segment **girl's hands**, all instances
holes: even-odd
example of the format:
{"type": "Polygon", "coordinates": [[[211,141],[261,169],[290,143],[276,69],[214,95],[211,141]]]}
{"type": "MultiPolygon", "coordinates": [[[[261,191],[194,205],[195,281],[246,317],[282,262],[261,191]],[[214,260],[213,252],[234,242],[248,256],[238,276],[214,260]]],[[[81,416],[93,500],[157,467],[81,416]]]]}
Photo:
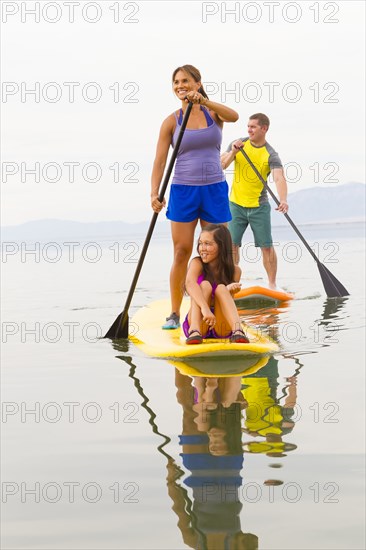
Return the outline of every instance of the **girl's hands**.
{"type": "Polygon", "coordinates": [[[216,319],[214,314],[208,306],[201,307],[201,311],[203,318],[202,320],[211,328],[213,328],[214,327],[216,323],[216,319]]]}
{"type": "Polygon", "coordinates": [[[241,288],[241,283],[235,282],[233,282],[226,286],[226,287],[229,291],[232,296],[238,292],[241,288]]]}

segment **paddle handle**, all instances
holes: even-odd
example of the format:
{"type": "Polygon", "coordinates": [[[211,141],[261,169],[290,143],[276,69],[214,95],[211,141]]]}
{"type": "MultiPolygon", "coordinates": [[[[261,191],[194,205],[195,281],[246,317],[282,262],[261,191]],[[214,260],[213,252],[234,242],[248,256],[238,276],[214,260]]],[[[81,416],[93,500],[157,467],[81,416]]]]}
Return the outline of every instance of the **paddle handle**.
{"type": "MultiPolygon", "coordinates": [[[[122,314],[117,329],[117,335],[120,331],[120,327],[128,321],[128,312],[136,286],[142,267],[146,254],[154,229],[158,217],[158,213],[154,212],[148,230],[136,268],[135,272],[122,314]]],[[[184,116],[179,134],[175,145],[173,151],[159,194],[159,201],[163,202],[164,197],[178,152],[189,117],[193,106],[192,102],[189,102],[184,116]]]]}
{"type": "MultiPolygon", "coordinates": [[[[281,203],[280,202],[274,193],[271,189],[266,181],[260,173],[257,168],[241,146],[240,150],[250,165],[273,199],[277,206],[281,203]]],[[[314,259],[319,265],[320,261],[316,255],[300,232],[295,224],[287,213],[283,213],[285,217],[291,226],[299,237],[314,259]]]]}

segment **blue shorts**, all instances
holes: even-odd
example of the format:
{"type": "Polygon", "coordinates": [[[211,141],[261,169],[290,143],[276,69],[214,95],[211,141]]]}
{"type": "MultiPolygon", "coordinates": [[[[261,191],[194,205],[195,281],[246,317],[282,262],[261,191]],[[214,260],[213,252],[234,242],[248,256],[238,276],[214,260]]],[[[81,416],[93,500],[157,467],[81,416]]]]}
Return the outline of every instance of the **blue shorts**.
{"type": "Polygon", "coordinates": [[[271,209],[270,205],[267,201],[258,207],[250,208],[244,207],[230,201],[230,208],[232,216],[232,220],[229,225],[229,229],[232,238],[233,244],[240,247],[242,243],[242,238],[244,233],[249,224],[254,236],[255,246],[262,248],[269,248],[273,246],[271,231],[271,209]]]}
{"type": "Polygon", "coordinates": [[[170,194],[166,216],[171,221],[188,223],[198,219],[214,224],[225,223],[231,220],[231,216],[228,197],[228,183],[225,181],[219,183],[206,185],[194,185],[172,184],[170,190],[170,194]]]}

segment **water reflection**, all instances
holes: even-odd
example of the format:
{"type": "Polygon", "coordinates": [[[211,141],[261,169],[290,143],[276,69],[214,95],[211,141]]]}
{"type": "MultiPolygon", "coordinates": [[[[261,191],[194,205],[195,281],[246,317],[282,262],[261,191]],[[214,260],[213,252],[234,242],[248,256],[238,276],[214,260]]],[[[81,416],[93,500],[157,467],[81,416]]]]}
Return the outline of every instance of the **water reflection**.
{"type": "Polygon", "coordinates": [[[238,312],[242,320],[250,326],[255,326],[263,333],[280,345],[279,327],[280,323],[280,315],[288,311],[289,306],[289,302],[282,302],[273,307],[265,307],[254,309],[239,309],[238,312]]]}
{"type": "MultiPolygon", "coordinates": [[[[158,430],[155,414],[136,374],[136,368],[128,355],[128,346],[122,347],[114,346],[124,354],[120,358],[130,366],[130,376],[142,400],[142,406],[148,412],[151,429],[162,439],[156,449],[166,458],[166,487],[183,541],[187,547],[196,549],[249,550],[258,548],[259,540],[257,534],[245,532],[251,528],[242,524],[242,511],[246,486],[244,473],[245,456],[266,455],[272,459],[267,465],[280,474],[285,463],[284,459],[289,452],[296,451],[297,447],[293,439],[297,419],[298,381],[303,365],[295,354],[284,354],[282,358],[294,361],[296,366],[292,374],[284,379],[280,376],[278,358],[271,356],[246,356],[239,358],[202,359],[192,358],[184,361],[169,361],[175,368],[176,399],[181,411],[182,421],[180,429],[176,429],[174,436],[178,435],[180,450],[179,456],[172,457],[168,451],[171,438],[158,430]]],[[[277,339],[277,329],[280,324],[279,317],[287,308],[280,306],[272,309],[243,311],[246,321],[270,331],[272,338],[277,339]]],[[[339,317],[347,298],[325,300],[321,322],[328,330],[339,317]]],[[[270,476],[263,476],[263,486],[275,486],[283,484],[283,480],[270,476]]]]}
{"type": "MultiPolygon", "coordinates": [[[[182,430],[179,436],[182,463],[188,474],[182,483],[192,491],[192,506],[189,513],[179,495],[181,488],[177,481],[168,475],[168,490],[173,502],[173,508],[178,517],[183,539],[191,548],[224,549],[241,549],[258,548],[258,537],[251,533],[245,533],[241,526],[240,515],[242,507],[243,482],[242,471],[245,453],[262,454],[278,459],[297,448],[296,444],[284,440],[295,428],[297,392],[297,378],[303,365],[297,358],[291,357],[297,365],[294,374],[286,378],[283,388],[279,383],[278,360],[273,357],[266,357],[265,364],[248,366],[241,374],[232,375],[220,374],[220,368],[212,362],[206,363],[206,373],[199,372],[199,365],[186,367],[191,376],[185,375],[183,365],[179,365],[175,375],[178,402],[182,408],[182,430]],[[242,433],[249,435],[253,439],[242,443],[242,433]]],[[[262,485],[277,486],[284,482],[279,479],[265,479],[262,485]]],[[[283,466],[275,461],[270,467],[277,468],[283,466]]]]}
{"type": "Polygon", "coordinates": [[[203,358],[191,357],[183,361],[175,360],[169,360],[169,363],[175,367],[183,374],[195,377],[218,378],[233,377],[239,377],[245,373],[254,373],[267,364],[270,355],[245,355],[240,357],[232,356],[225,356],[214,358],[203,358]]]}
{"type": "MultiPolygon", "coordinates": [[[[142,399],[141,405],[148,412],[150,424],[154,433],[158,434],[164,441],[156,448],[167,458],[167,472],[166,481],[168,494],[172,501],[172,509],[178,517],[178,525],[184,542],[187,546],[199,550],[256,550],[258,546],[258,537],[251,533],[244,533],[241,527],[240,514],[242,507],[240,500],[240,489],[242,485],[243,448],[241,440],[242,434],[241,429],[242,411],[247,406],[241,391],[241,375],[229,376],[216,373],[207,377],[198,376],[192,377],[184,374],[176,367],[175,372],[175,383],[177,391],[177,400],[182,408],[182,428],[179,435],[181,450],[180,456],[184,470],[167,451],[166,446],[172,439],[158,430],[156,415],[150,406],[149,401],[136,374],[136,368],[131,357],[123,355],[118,357],[130,366],[129,375],[142,399]]],[[[212,369],[219,369],[218,364],[213,364],[212,369]]]]}
{"type": "MultiPolygon", "coordinates": [[[[162,441],[156,449],[166,458],[166,480],[167,492],[172,502],[172,508],[178,519],[177,524],[185,545],[199,550],[253,550],[258,548],[258,538],[256,534],[246,532],[241,523],[241,513],[245,489],[242,475],[245,453],[264,454],[275,459],[269,466],[280,469],[282,458],[298,447],[287,440],[294,430],[296,417],[297,379],[303,366],[297,357],[289,356],[297,365],[294,373],[281,386],[277,359],[273,356],[259,357],[243,357],[237,361],[232,358],[213,360],[191,359],[187,362],[173,362],[175,369],[176,398],[182,412],[182,423],[177,435],[180,447],[179,460],[170,455],[167,448],[172,439],[158,430],[155,414],[136,374],[136,368],[129,356],[123,355],[119,357],[130,366],[129,374],[142,400],[141,404],[148,413],[152,431],[161,437],[162,441]]],[[[281,485],[283,480],[270,478],[262,481],[265,486],[281,485]]]]}
{"type": "Polygon", "coordinates": [[[252,453],[264,453],[268,456],[275,457],[284,457],[286,452],[296,449],[296,444],[284,442],[283,437],[291,433],[295,425],[297,393],[297,375],[299,371],[286,379],[286,384],[279,393],[279,384],[278,359],[271,357],[266,366],[254,373],[242,377],[242,393],[248,404],[245,417],[243,432],[255,438],[244,443],[244,451],[252,453]]]}
{"type": "Polygon", "coordinates": [[[329,346],[333,344],[337,344],[339,341],[339,337],[338,332],[345,329],[345,305],[349,298],[350,297],[337,297],[333,298],[328,298],[324,301],[322,314],[320,318],[315,321],[312,328],[314,329],[314,337],[316,342],[321,342],[322,346],[329,346]]]}
{"type": "Polygon", "coordinates": [[[331,322],[335,319],[338,319],[338,314],[343,310],[344,306],[349,299],[348,295],[347,297],[342,297],[328,298],[325,300],[323,308],[322,321],[326,322],[327,321],[331,322]]]}
{"type": "MultiPolygon", "coordinates": [[[[263,454],[274,459],[269,466],[281,473],[282,460],[288,453],[296,449],[297,445],[288,439],[293,433],[296,419],[297,381],[302,365],[297,357],[289,356],[297,365],[295,372],[280,383],[278,359],[272,356],[252,356],[219,358],[215,360],[191,358],[187,361],[169,361],[175,368],[176,397],[182,413],[182,426],[177,435],[180,447],[179,460],[167,452],[171,438],[158,430],[155,414],[136,374],[136,368],[124,349],[118,348],[125,353],[120,358],[131,366],[129,375],[142,399],[142,405],[148,413],[152,431],[163,439],[157,449],[166,459],[166,484],[183,542],[188,547],[197,549],[248,550],[257,549],[259,543],[257,534],[246,532],[240,521],[246,487],[243,477],[244,458],[248,452],[253,455],[263,454]]],[[[277,325],[278,309],[267,312],[252,312],[258,323],[272,327],[277,325]]],[[[282,479],[265,476],[262,482],[264,486],[277,486],[283,484],[282,479]]]]}
{"type": "MultiPolygon", "coordinates": [[[[134,381],[134,385],[138,393],[142,397],[141,405],[147,412],[149,416],[149,423],[152,427],[152,431],[164,439],[163,443],[160,444],[157,448],[159,452],[169,459],[173,459],[163,448],[172,440],[168,436],[159,431],[158,427],[155,421],[156,417],[155,413],[149,405],[149,400],[142,387],[141,383],[139,379],[136,375],[136,367],[133,363],[131,357],[127,356],[118,356],[118,358],[125,362],[130,366],[129,377],[134,381]]],[[[120,343],[114,343],[113,346],[115,349],[120,350],[120,343]]]]}
{"type": "Polygon", "coordinates": [[[272,307],[289,307],[292,301],[292,300],[283,301],[262,297],[256,296],[258,297],[247,297],[243,299],[236,299],[235,301],[238,309],[248,310],[253,309],[269,309],[272,307]]]}
{"type": "Polygon", "coordinates": [[[192,378],[175,369],[175,382],[177,390],[177,400],[182,408],[182,428],[179,436],[182,464],[189,473],[183,480],[183,484],[191,490],[192,504],[188,509],[183,495],[188,495],[169,470],[167,480],[168,492],[173,502],[173,509],[178,517],[178,523],[184,542],[193,549],[238,549],[248,550],[258,548],[258,537],[251,533],[244,533],[241,527],[240,514],[242,507],[240,500],[240,489],[242,485],[243,450],[241,439],[241,428],[242,410],[247,406],[241,391],[241,376],[208,377],[196,376],[192,378]]]}

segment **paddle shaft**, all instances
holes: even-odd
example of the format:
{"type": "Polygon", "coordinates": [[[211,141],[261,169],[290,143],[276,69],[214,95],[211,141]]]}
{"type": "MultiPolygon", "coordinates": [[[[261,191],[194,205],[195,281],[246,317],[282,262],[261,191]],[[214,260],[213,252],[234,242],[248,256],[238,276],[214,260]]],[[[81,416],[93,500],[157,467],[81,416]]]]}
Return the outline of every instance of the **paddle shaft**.
{"type": "MultiPolygon", "coordinates": [[[[248,162],[271,196],[277,205],[281,204],[280,203],[276,196],[262,176],[256,167],[242,147],[241,146],[240,150],[248,162]]],[[[292,220],[288,214],[284,212],[284,215],[287,220],[301,240],[305,246],[311,254],[316,262],[320,264],[320,261],[313,251],[292,220]]]]}
{"type": "MultiPolygon", "coordinates": [[[[105,336],[105,337],[124,338],[128,337],[128,312],[136,286],[142,267],[146,254],[155,226],[159,214],[155,211],[152,217],[135,272],[127,298],[123,312],[118,317],[105,336]],[[115,332],[114,337],[109,333],[115,332]]],[[[178,152],[183,136],[192,108],[193,104],[189,102],[185,113],[177,140],[159,193],[159,201],[163,202],[164,197],[178,152]]]]}

